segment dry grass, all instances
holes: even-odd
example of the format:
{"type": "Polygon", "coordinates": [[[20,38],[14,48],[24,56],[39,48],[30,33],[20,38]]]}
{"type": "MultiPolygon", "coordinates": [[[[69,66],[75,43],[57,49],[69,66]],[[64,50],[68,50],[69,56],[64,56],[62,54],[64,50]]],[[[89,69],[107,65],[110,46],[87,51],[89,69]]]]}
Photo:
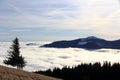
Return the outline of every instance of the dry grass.
{"type": "Polygon", "coordinates": [[[54,78],[46,76],[33,73],[24,71],[11,68],[3,67],[5,66],[0,66],[0,80],[62,80],[60,79],[54,78]]]}

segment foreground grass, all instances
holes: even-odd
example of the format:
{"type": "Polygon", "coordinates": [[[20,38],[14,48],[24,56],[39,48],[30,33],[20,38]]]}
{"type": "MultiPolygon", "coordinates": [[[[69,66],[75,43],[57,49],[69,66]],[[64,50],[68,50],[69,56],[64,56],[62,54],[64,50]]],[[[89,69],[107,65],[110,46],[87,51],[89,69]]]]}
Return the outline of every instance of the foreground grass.
{"type": "Polygon", "coordinates": [[[33,73],[24,71],[11,68],[3,67],[5,66],[0,66],[0,80],[61,80],[56,78],[46,76],[39,74],[41,75],[33,73]]]}

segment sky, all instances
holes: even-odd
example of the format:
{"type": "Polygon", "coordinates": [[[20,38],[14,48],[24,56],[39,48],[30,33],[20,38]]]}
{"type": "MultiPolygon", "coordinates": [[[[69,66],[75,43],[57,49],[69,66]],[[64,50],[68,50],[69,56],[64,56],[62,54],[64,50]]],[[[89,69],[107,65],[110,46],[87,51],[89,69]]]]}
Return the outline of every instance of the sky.
{"type": "Polygon", "coordinates": [[[94,36],[110,40],[120,39],[120,34],[119,29],[120,31],[120,0],[0,0],[0,41],[10,41],[14,39],[16,37],[20,38],[21,41],[47,41],[66,40],[73,39],[91,36],[94,36]]]}

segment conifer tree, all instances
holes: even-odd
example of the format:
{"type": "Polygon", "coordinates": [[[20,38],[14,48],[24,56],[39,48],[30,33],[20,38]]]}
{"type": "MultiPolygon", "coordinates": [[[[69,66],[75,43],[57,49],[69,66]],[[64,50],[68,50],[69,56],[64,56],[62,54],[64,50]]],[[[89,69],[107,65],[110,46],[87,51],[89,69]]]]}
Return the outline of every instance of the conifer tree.
{"type": "Polygon", "coordinates": [[[20,54],[20,47],[18,38],[15,38],[15,40],[13,40],[13,42],[11,46],[9,52],[8,50],[8,55],[7,55],[5,60],[3,61],[6,65],[10,65],[14,67],[17,67],[17,69],[24,69],[22,68],[26,66],[26,61],[25,61],[23,56],[20,54]]]}

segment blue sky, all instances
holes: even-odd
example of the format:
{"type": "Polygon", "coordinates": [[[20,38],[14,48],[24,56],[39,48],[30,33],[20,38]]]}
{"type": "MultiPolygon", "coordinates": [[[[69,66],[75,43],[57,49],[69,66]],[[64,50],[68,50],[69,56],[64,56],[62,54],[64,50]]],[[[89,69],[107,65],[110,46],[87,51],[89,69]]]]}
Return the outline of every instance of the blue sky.
{"type": "Polygon", "coordinates": [[[0,41],[10,41],[16,37],[18,37],[23,41],[51,41],[67,39],[72,39],[90,36],[95,36],[107,39],[109,40],[118,39],[120,38],[120,31],[119,33],[120,27],[120,4],[119,0],[0,0],[0,41]]]}

